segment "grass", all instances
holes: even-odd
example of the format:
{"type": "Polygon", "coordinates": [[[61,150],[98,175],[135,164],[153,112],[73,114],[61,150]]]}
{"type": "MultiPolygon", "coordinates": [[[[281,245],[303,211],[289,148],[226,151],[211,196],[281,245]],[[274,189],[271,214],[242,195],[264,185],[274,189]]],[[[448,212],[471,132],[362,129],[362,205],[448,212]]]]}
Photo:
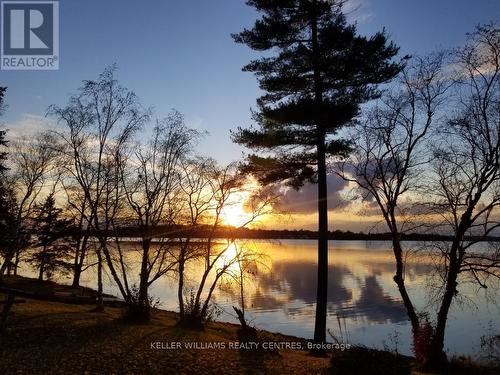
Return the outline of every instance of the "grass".
{"type": "MultiPolygon", "coordinates": [[[[177,325],[178,315],[172,312],[154,310],[151,323],[144,325],[128,325],[123,320],[123,307],[107,307],[103,313],[92,312],[93,305],[71,304],[25,298],[27,303],[16,305],[11,309],[6,331],[0,338],[0,374],[166,374],[323,374],[329,366],[329,358],[311,358],[305,350],[281,350],[274,352],[226,349],[220,350],[187,349],[173,350],[155,350],[151,348],[151,342],[220,342],[228,343],[238,341],[238,325],[214,322],[207,324],[206,329],[200,332],[182,328],[177,325]]],[[[300,339],[259,331],[259,339],[263,341],[296,341],[300,339]]],[[[24,283],[33,286],[29,281],[10,280],[10,287],[24,283]]],[[[50,283],[42,287],[50,291],[50,283]]]]}
{"type": "MultiPolygon", "coordinates": [[[[55,300],[65,298],[74,298],[73,302],[77,303],[86,299],[91,299],[98,295],[96,291],[90,288],[82,287],[74,287],[67,285],[58,284],[52,281],[40,281],[36,279],[19,276],[4,276],[4,279],[2,287],[15,290],[31,296],[37,299],[55,300]]],[[[111,298],[111,295],[104,294],[105,297],[111,298]]]]}
{"type": "MultiPolygon", "coordinates": [[[[119,306],[107,306],[104,312],[92,312],[93,305],[63,303],[37,299],[24,298],[26,303],[14,305],[8,320],[7,329],[0,337],[0,374],[253,374],[418,374],[413,358],[396,355],[387,352],[357,347],[332,353],[322,358],[311,356],[307,350],[282,349],[273,351],[228,349],[230,343],[239,342],[239,325],[216,322],[208,323],[203,331],[189,330],[178,325],[178,315],[173,312],[154,310],[150,324],[135,325],[127,324],[123,319],[124,308],[119,306]],[[187,349],[183,343],[226,343],[226,349],[187,349]],[[160,347],[175,342],[181,342],[181,349],[152,349],[152,343],[161,342],[160,347]]],[[[33,280],[21,278],[7,278],[8,287],[52,295],[54,290],[68,292],[70,288],[47,282],[40,286],[33,280]]],[[[463,363],[455,361],[452,365],[452,374],[496,374],[499,370],[480,368],[471,362],[463,363]]],[[[294,337],[257,330],[258,342],[301,342],[305,347],[305,340],[294,337]]],[[[92,295],[92,290],[83,291],[92,295]]],[[[0,300],[5,298],[0,293],[0,300]]]]}

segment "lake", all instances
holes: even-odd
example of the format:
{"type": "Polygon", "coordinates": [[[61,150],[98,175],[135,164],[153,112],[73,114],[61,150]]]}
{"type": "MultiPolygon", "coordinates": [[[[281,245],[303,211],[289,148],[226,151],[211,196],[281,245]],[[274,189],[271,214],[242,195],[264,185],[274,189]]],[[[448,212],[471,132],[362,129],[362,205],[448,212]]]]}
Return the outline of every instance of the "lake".
{"type": "MultiPolygon", "coordinates": [[[[411,329],[394,280],[394,259],[389,243],[380,241],[329,241],[328,327],[331,333],[341,341],[379,348],[397,349],[400,353],[411,354],[411,329]]],[[[308,338],[313,336],[316,292],[316,242],[311,240],[252,241],[246,241],[245,245],[267,254],[254,276],[245,280],[245,299],[247,319],[257,328],[308,338]]],[[[471,283],[459,285],[460,301],[455,301],[450,312],[445,343],[446,350],[451,354],[475,354],[480,347],[480,339],[482,335],[498,331],[500,323],[500,307],[494,303],[497,293],[488,289],[488,295],[471,283]]],[[[433,289],[433,258],[429,254],[416,251],[408,258],[406,269],[406,281],[409,291],[418,309],[437,310],[432,303],[433,289]]],[[[232,306],[239,306],[239,289],[228,280],[215,291],[214,300],[220,309],[219,320],[237,322],[232,306]]],[[[178,310],[175,274],[158,280],[150,290],[150,294],[161,301],[160,309],[178,310]]],[[[201,264],[193,262],[187,271],[187,286],[194,285],[199,278],[201,264]]],[[[96,287],[95,269],[89,269],[82,276],[81,286],[96,287]]],[[[105,275],[105,292],[120,295],[110,277],[105,275]]],[[[137,275],[139,271],[137,252],[130,251],[132,274],[137,275]]],[[[21,274],[35,277],[36,273],[24,266],[21,274]]],[[[418,250],[418,243],[406,243],[406,245],[418,250]]],[[[60,276],[56,281],[66,283],[71,281],[60,276]]],[[[135,247],[130,242],[127,247],[135,247]]]]}

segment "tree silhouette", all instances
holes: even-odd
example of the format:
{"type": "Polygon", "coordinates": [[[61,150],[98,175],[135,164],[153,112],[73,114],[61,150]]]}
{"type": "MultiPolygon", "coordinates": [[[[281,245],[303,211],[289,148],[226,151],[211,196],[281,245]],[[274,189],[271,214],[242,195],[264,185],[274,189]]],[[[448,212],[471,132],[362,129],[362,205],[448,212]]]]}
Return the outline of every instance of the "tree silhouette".
{"type": "Polygon", "coordinates": [[[399,50],[394,44],[388,42],[384,32],[380,32],[369,38],[357,36],[356,27],[347,23],[342,11],[342,1],[296,0],[250,0],[246,3],[263,14],[251,30],[247,29],[233,36],[236,43],[244,43],[254,50],[277,52],[273,57],[264,57],[252,61],[242,69],[255,74],[264,93],[257,101],[258,111],[253,116],[259,128],[239,129],[233,134],[233,140],[254,150],[271,152],[271,156],[262,157],[254,154],[249,156],[243,170],[256,176],[263,185],[282,182],[297,189],[306,181],[318,183],[319,240],[318,245],[318,280],[315,331],[314,338],[316,342],[324,342],[326,337],[326,318],[328,255],[327,160],[332,157],[345,155],[349,150],[349,142],[336,136],[341,128],[350,123],[357,115],[361,104],[380,95],[375,85],[388,81],[400,71],[402,65],[391,60],[399,50]]]}
{"type": "Polygon", "coordinates": [[[63,271],[71,269],[71,264],[67,262],[71,249],[71,239],[69,235],[71,232],[71,220],[61,218],[62,210],[56,207],[55,202],[54,195],[50,194],[46,199],[43,204],[35,207],[34,230],[37,236],[37,240],[34,245],[35,249],[26,260],[38,269],[39,279],[42,282],[44,274],[51,275],[56,271],[63,271]]]}
{"type": "MultiPolygon", "coordinates": [[[[5,182],[5,172],[7,168],[5,164],[5,160],[7,156],[7,152],[1,152],[0,155],[0,230],[2,234],[0,238],[0,254],[5,258],[6,254],[10,252],[11,242],[10,229],[12,228],[14,219],[12,214],[11,205],[11,199],[12,197],[8,188],[5,182]]],[[[5,138],[6,131],[0,131],[0,146],[5,147],[7,146],[7,142],[5,138]]]]}
{"type": "Polygon", "coordinates": [[[418,361],[426,361],[429,331],[428,315],[418,310],[406,283],[407,271],[405,271],[408,257],[416,249],[412,246],[404,243],[404,235],[428,227],[427,219],[422,222],[423,214],[427,212],[420,193],[424,192],[427,200],[429,188],[424,179],[430,158],[429,145],[434,130],[442,119],[442,110],[450,106],[450,93],[454,82],[444,72],[448,62],[445,52],[438,52],[422,58],[416,57],[407,64],[396,81],[394,87],[387,91],[373,108],[367,113],[364,121],[354,128],[351,139],[355,139],[355,151],[342,163],[337,164],[339,175],[344,179],[358,186],[362,201],[372,202],[380,214],[391,241],[394,258],[395,273],[393,279],[398,289],[412,327],[414,353],[418,361]]]}
{"type": "MultiPolygon", "coordinates": [[[[5,174],[8,169],[6,162],[8,154],[7,152],[2,150],[0,153],[0,231],[2,234],[0,238],[0,253],[5,257],[11,250],[13,239],[13,235],[12,230],[14,226],[13,203],[15,205],[15,200],[11,190],[6,182],[6,176],[5,174]]],[[[8,147],[8,142],[6,139],[6,130],[0,130],[0,147],[4,148],[8,147]]],[[[4,97],[6,89],[5,87],[0,87],[0,115],[4,107],[4,97]]]]}
{"type": "Polygon", "coordinates": [[[429,189],[435,196],[434,211],[440,214],[444,225],[453,235],[452,241],[436,246],[443,255],[439,267],[444,283],[430,348],[429,368],[438,368],[445,364],[447,359],[444,350],[444,341],[449,311],[453,301],[459,293],[459,287],[466,276],[479,286],[486,289],[491,280],[500,280],[500,248],[493,246],[484,252],[474,247],[476,243],[497,232],[500,227],[498,216],[498,209],[500,203],[500,28],[494,24],[478,25],[473,33],[468,34],[468,40],[464,46],[455,51],[454,63],[457,68],[459,101],[449,120],[440,125],[440,138],[434,147],[432,164],[435,178],[429,189]],[[477,236],[475,240],[466,237],[471,234],[477,236]]]}
{"type": "MultiPolygon", "coordinates": [[[[1,196],[0,198],[1,200],[4,194],[5,182],[5,173],[8,169],[6,164],[7,156],[7,152],[3,150],[0,153],[0,186],[1,196]]],[[[5,130],[0,130],[0,147],[4,148],[8,147],[8,142],[6,139],[6,135],[7,131],[5,130]]],[[[5,92],[7,88],[5,87],[0,87],[0,115],[2,114],[4,106],[4,98],[5,92]]]]}
{"type": "Polygon", "coordinates": [[[5,253],[4,261],[0,267],[0,280],[6,271],[9,275],[12,271],[17,276],[18,267],[22,254],[29,244],[29,226],[35,203],[49,180],[54,166],[53,162],[56,155],[54,138],[50,132],[46,131],[29,137],[25,136],[19,137],[9,144],[10,151],[9,156],[9,176],[5,179],[8,183],[9,194],[11,198],[10,208],[15,219],[13,223],[13,240],[5,253]]]}
{"type": "MultiPolygon", "coordinates": [[[[0,173],[2,178],[0,182],[3,185],[4,178],[3,173],[8,169],[5,163],[7,156],[7,152],[1,150],[0,155],[0,173]]],[[[7,88],[5,87],[0,87],[0,115],[2,114],[4,106],[4,96],[7,88]]],[[[6,130],[0,130],[0,146],[3,147],[7,147],[8,142],[7,142],[5,138],[6,136],[6,130]]]]}
{"type": "MultiPolygon", "coordinates": [[[[6,192],[5,173],[8,169],[6,165],[7,153],[5,150],[0,153],[0,205],[2,214],[3,214],[6,197],[6,192]]],[[[8,146],[8,142],[5,138],[6,134],[5,130],[0,131],[0,147],[5,148],[8,146]]]]}
{"type": "Polygon", "coordinates": [[[54,106],[49,107],[48,114],[55,116],[59,122],[65,126],[67,131],[59,133],[61,140],[70,151],[70,161],[67,166],[67,171],[73,180],[80,188],[88,204],[88,218],[99,244],[95,250],[97,261],[98,296],[96,310],[103,310],[103,268],[106,264],[124,300],[129,301],[131,295],[127,281],[121,278],[120,271],[114,266],[112,250],[109,241],[117,214],[125,199],[120,179],[120,163],[133,136],[150,116],[150,111],[143,109],[135,93],[123,86],[115,77],[116,65],[111,65],[100,74],[97,80],[85,80],[77,95],[72,95],[65,107],[54,106]]]}
{"type": "Polygon", "coordinates": [[[154,282],[163,276],[173,271],[177,263],[173,254],[173,240],[166,238],[159,238],[154,241],[154,234],[161,225],[174,223],[178,214],[179,186],[179,170],[182,160],[188,156],[199,134],[185,125],[184,118],[179,112],[174,110],[165,118],[157,121],[154,127],[151,139],[142,147],[138,146],[135,152],[135,159],[131,160],[124,159],[120,169],[120,177],[124,192],[124,196],[129,208],[130,216],[137,224],[141,241],[141,262],[137,297],[129,303],[127,318],[132,321],[149,321],[151,313],[150,308],[151,297],[148,290],[154,282]]]}

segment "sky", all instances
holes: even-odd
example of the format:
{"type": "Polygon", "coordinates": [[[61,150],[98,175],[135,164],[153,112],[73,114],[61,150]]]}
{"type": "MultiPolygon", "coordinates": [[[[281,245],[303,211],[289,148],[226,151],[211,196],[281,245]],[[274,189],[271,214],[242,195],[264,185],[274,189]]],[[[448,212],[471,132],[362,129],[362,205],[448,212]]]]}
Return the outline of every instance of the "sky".
{"type": "MultiPolygon", "coordinates": [[[[52,104],[64,105],[69,95],[75,92],[83,79],[93,79],[109,65],[115,63],[118,67],[117,78],[127,87],[135,91],[145,106],[152,106],[158,118],[164,117],[174,108],[183,113],[189,126],[208,131],[209,135],[200,145],[200,153],[214,157],[224,163],[240,159],[245,150],[230,141],[229,129],[251,125],[250,111],[260,93],[254,75],[240,71],[241,67],[257,56],[245,46],[233,42],[230,35],[252,25],[258,15],[241,0],[151,0],[147,1],[115,0],[60,0],[60,69],[56,71],[0,71],[0,85],[9,87],[6,99],[8,108],[2,120],[4,127],[11,129],[11,134],[26,134],[51,125],[44,117],[48,106],[52,104]]],[[[391,40],[401,47],[401,54],[425,54],[440,48],[453,48],[463,44],[467,32],[472,31],[475,25],[500,20],[500,0],[350,0],[346,8],[349,20],[357,23],[359,32],[366,36],[385,28],[391,40]]],[[[366,229],[365,218],[346,218],[345,213],[338,221],[337,229],[366,229]]],[[[291,220],[286,226],[291,228],[299,226],[314,228],[315,216],[303,211],[301,220],[291,220]]]]}

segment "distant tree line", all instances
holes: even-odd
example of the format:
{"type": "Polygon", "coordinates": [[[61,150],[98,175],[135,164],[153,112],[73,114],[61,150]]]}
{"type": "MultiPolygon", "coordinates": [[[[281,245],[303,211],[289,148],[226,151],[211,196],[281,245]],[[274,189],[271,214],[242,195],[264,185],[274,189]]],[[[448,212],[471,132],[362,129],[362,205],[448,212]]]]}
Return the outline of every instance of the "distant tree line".
{"type": "MultiPolygon", "coordinates": [[[[294,230],[258,229],[260,228],[237,227],[222,225],[213,234],[214,238],[224,239],[228,238],[239,239],[261,239],[265,240],[282,239],[297,239],[318,240],[318,231],[300,229],[294,230]]],[[[211,234],[211,227],[204,225],[200,225],[195,228],[189,226],[179,225],[159,225],[152,233],[152,238],[178,238],[185,235],[194,238],[208,238],[211,234]]],[[[328,240],[335,240],[387,241],[392,241],[392,232],[377,232],[369,233],[338,230],[328,231],[328,240]]],[[[454,237],[450,234],[411,232],[406,233],[401,233],[401,241],[418,241],[423,242],[446,241],[452,241],[454,237]]],[[[116,227],[114,234],[124,240],[128,238],[136,238],[140,237],[140,231],[139,227],[122,224],[116,227]]],[[[495,242],[500,241],[500,236],[494,236],[468,235],[464,237],[467,241],[484,242],[495,242]]],[[[90,235],[95,235],[92,231],[90,235]]]]}

